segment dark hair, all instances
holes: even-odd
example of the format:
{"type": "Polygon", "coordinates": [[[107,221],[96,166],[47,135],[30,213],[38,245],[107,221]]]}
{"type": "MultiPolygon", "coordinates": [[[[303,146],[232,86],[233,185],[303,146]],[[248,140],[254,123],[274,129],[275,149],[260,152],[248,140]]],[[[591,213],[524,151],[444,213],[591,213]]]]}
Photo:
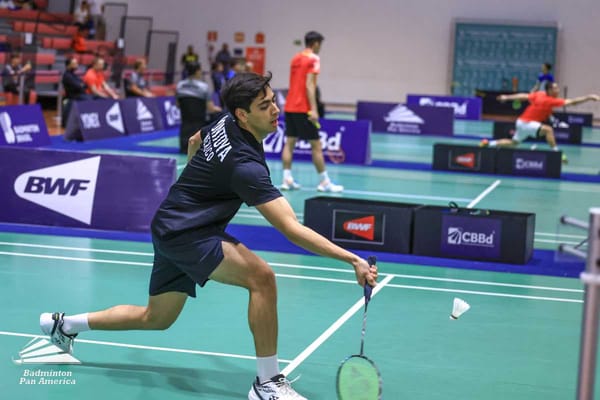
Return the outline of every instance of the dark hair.
{"type": "Polygon", "coordinates": [[[188,75],[189,76],[194,75],[197,71],[201,69],[201,66],[199,62],[191,62],[187,64],[185,68],[188,75]]]}
{"type": "Polygon", "coordinates": [[[552,68],[552,64],[547,62],[543,64],[549,72],[552,68]]]}
{"type": "Polygon", "coordinates": [[[549,94],[551,89],[552,89],[554,85],[557,85],[558,87],[558,83],[556,82],[547,82],[545,86],[545,90],[546,94],[549,94]]]}
{"type": "Polygon", "coordinates": [[[304,38],[305,46],[308,47],[312,46],[316,42],[320,43],[324,40],[324,36],[319,33],[315,31],[310,31],[306,33],[304,38]]]}
{"type": "Polygon", "coordinates": [[[231,113],[234,113],[237,108],[241,108],[249,112],[252,101],[260,94],[266,94],[266,87],[270,87],[270,81],[272,77],[272,73],[268,72],[266,76],[262,76],[254,73],[238,73],[225,84],[221,91],[221,96],[222,102],[231,113]]]}

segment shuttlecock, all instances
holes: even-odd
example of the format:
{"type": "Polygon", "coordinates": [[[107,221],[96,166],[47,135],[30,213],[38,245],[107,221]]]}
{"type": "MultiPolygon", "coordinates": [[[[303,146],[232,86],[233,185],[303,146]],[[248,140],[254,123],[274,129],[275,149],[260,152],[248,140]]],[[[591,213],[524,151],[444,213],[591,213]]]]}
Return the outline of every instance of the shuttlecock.
{"type": "Polygon", "coordinates": [[[454,298],[453,307],[452,314],[451,312],[450,319],[456,320],[465,312],[470,309],[470,305],[465,301],[459,298],[454,298]]]}

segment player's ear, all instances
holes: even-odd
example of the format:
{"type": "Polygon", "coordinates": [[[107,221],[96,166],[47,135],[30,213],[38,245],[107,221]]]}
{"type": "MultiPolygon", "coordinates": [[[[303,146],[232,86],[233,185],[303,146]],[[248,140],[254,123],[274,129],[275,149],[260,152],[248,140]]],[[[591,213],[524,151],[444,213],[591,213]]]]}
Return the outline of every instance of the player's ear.
{"type": "Polygon", "coordinates": [[[248,112],[242,108],[236,108],[234,113],[236,117],[236,119],[242,122],[247,122],[247,118],[248,112]]]}

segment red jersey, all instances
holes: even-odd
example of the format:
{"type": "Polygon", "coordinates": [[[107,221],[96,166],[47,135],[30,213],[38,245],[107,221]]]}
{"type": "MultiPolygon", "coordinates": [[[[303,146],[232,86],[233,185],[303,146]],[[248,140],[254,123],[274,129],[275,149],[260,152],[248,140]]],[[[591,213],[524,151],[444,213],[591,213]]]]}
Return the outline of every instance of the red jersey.
{"type": "Polygon", "coordinates": [[[89,88],[85,92],[90,94],[94,93],[89,89],[93,84],[96,88],[100,93],[105,93],[104,84],[105,80],[105,76],[103,71],[98,72],[93,68],[89,68],[83,77],[83,80],[89,88]]]}
{"type": "Polygon", "coordinates": [[[311,51],[304,50],[293,57],[291,61],[289,88],[284,110],[285,112],[302,113],[306,113],[310,111],[310,104],[308,100],[306,84],[308,74],[318,74],[320,71],[320,60],[319,56],[311,51]]]}
{"type": "Polygon", "coordinates": [[[564,106],[565,102],[565,99],[552,97],[548,95],[543,91],[537,91],[529,94],[528,99],[530,104],[524,111],[519,118],[524,121],[530,121],[543,122],[547,120],[552,113],[553,108],[564,106]]]}

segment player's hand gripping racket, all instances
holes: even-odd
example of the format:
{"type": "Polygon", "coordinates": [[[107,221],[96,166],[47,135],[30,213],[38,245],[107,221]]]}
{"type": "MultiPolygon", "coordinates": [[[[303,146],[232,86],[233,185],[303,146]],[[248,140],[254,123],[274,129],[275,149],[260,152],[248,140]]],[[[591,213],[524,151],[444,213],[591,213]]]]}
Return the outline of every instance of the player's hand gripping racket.
{"type": "MultiPolygon", "coordinates": [[[[337,389],[338,399],[343,400],[380,400],[382,395],[382,380],[378,369],[375,363],[364,355],[364,342],[366,326],[368,304],[371,297],[372,287],[365,281],[364,292],[365,301],[362,328],[360,352],[345,359],[340,366],[337,373],[337,389]]],[[[368,260],[369,265],[376,265],[376,257],[370,256],[368,260]]]]}

